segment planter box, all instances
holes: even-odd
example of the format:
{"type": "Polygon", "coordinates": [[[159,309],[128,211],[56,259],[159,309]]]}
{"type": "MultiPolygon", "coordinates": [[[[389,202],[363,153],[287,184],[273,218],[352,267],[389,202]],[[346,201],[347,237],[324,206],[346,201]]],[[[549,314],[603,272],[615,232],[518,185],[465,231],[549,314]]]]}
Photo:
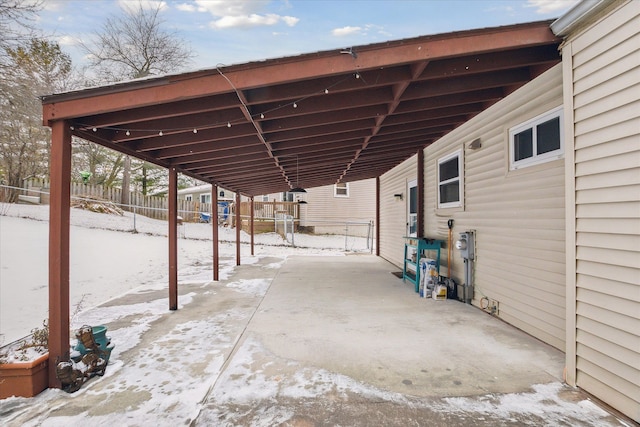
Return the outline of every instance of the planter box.
{"type": "Polygon", "coordinates": [[[48,361],[49,357],[48,353],[33,361],[27,362],[0,364],[0,399],[2,399],[13,396],[32,397],[38,394],[48,387],[48,361]]]}

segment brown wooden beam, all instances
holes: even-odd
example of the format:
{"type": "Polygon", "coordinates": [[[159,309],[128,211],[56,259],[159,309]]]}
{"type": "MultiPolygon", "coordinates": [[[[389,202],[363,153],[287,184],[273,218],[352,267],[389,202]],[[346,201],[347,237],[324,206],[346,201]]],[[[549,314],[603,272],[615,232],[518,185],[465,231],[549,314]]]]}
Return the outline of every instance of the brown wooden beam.
{"type": "Polygon", "coordinates": [[[237,266],[241,265],[240,248],[240,237],[242,225],[240,211],[240,207],[241,197],[239,193],[236,193],[235,206],[235,214],[236,236],[236,264],[237,266]]]}
{"type": "Polygon", "coordinates": [[[168,210],[168,217],[169,263],[169,310],[177,310],[178,306],[178,274],[177,241],[177,168],[169,168],[168,210]]]}
{"type": "Polygon", "coordinates": [[[417,205],[417,237],[425,237],[424,231],[424,205],[425,197],[424,190],[425,192],[424,173],[424,150],[420,149],[417,153],[417,205]]]}
{"type": "Polygon", "coordinates": [[[359,47],[357,59],[341,54],[335,50],[272,60],[259,63],[241,64],[216,70],[207,70],[176,76],[170,76],[144,81],[136,81],[116,87],[101,88],[63,96],[51,96],[43,98],[43,122],[49,126],[52,121],[121,110],[218,94],[227,94],[232,91],[229,80],[238,90],[242,90],[351,72],[356,69],[380,69],[404,63],[472,54],[478,52],[498,51],[544,44],[558,44],[561,40],[552,33],[547,22],[530,23],[422,37],[359,47]],[[121,93],[127,89],[127,97],[121,93]]]}
{"type": "Polygon", "coordinates": [[[251,244],[251,255],[254,256],[254,198],[253,195],[250,199],[250,223],[249,228],[250,226],[251,244]]]}
{"type": "Polygon", "coordinates": [[[219,278],[219,245],[218,202],[218,186],[212,184],[212,215],[211,219],[212,229],[213,262],[213,280],[218,282],[219,278]]]}
{"type": "Polygon", "coordinates": [[[375,243],[376,247],[376,256],[380,256],[380,226],[381,210],[380,205],[381,201],[380,196],[380,178],[379,176],[375,178],[376,180],[376,213],[375,211],[376,218],[375,231],[376,241],[375,243]]]}
{"type": "Polygon", "coordinates": [[[69,284],[70,214],[71,145],[71,133],[69,124],[64,121],[52,122],[50,178],[49,255],[49,351],[48,382],[50,387],[61,388],[61,384],[56,375],[57,362],[70,360],[70,318],[69,284]]]}

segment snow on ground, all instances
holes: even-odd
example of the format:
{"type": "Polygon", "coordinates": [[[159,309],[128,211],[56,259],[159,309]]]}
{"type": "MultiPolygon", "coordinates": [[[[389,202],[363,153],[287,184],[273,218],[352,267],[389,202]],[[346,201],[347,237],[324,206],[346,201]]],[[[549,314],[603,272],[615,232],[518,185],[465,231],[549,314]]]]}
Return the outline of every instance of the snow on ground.
{"type": "MultiPolygon", "coordinates": [[[[95,306],[143,285],[156,284],[166,287],[168,272],[168,226],[166,221],[156,220],[127,212],[122,216],[96,213],[79,209],[71,209],[70,254],[70,302],[72,315],[95,306]]],[[[23,337],[36,327],[40,327],[48,315],[48,228],[49,206],[0,204],[0,242],[0,346],[23,337]]],[[[185,223],[179,227],[179,282],[212,280],[211,263],[213,253],[211,224],[185,223]]],[[[295,234],[295,248],[274,232],[254,235],[255,255],[267,254],[284,257],[294,253],[313,254],[341,254],[345,244],[345,236],[320,236],[295,234]]],[[[219,228],[220,257],[235,257],[236,229],[219,228]]],[[[250,262],[250,235],[241,231],[241,259],[243,264],[250,262]]],[[[365,239],[349,238],[350,250],[368,252],[365,239]]]]}

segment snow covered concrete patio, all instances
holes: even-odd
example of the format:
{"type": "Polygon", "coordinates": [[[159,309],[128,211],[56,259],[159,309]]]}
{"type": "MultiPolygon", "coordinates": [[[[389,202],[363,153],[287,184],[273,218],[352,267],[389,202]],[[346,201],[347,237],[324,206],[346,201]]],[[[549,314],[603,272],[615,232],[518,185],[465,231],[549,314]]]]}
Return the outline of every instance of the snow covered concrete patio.
{"type": "Polygon", "coordinates": [[[382,259],[370,255],[277,257],[265,255],[247,259],[244,266],[232,267],[233,259],[224,259],[226,273],[220,282],[180,281],[179,311],[168,312],[166,289],[156,286],[143,287],[81,314],[75,323],[106,324],[115,347],[105,377],[93,379],[74,395],[51,389],[32,399],[12,398],[0,401],[0,414],[7,425],[69,426],[82,424],[147,426],[180,425],[320,426],[325,425],[427,425],[431,426],[562,425],[582,426],[627,425],[609,414],[578,391],[562,384],[563,354],[471,306],[452,301],[420,300],[409,285],[389,273],[396,268],[382,259]]]}

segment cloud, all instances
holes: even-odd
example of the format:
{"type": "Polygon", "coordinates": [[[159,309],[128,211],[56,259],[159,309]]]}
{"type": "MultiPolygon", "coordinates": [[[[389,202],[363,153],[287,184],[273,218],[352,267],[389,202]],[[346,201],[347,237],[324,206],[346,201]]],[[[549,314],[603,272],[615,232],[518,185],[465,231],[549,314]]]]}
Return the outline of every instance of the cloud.
{"type": "Polygon", "coordinates": [[[163,11],[168,9],[168,6],[166,2],[161,0],[139,0],[135,1],[127,0],[118,0],[118,4],[120,8],[129,13],[136,12],[138,8],[155,10],[156,9],[163,11]]]}
{"type": "Polygon", "coordinates": [[[43,3],[43,9],[47,11],[52,11],[54,12],[62,10],[65,8],[67,2],[63,0],[50,0],[48,1],[43,3]]]}
{"type": "Polygon", "coordinates": [[[266,8],[270,2],[267,0],[255,0],[251,1],[239,0],[196,0],[197,11],[208,13],[215,18],[209,25],[213,28],[217,29],[230,28],[246,28],[262,26],[271,26],[283,23],[290,27],[294,26],[299,22],[299,18],[291,16],[284,16],[273,13],[266,13],[266,8]]]}
{"type": "Polygon", "coordinates": [[[197,4],[199,11],[205,11],[216,17],[237,16],[256,14],[263,11],[265,9],[269,2],[268,0],[255,0],[251,1],[241,0],[196,0],[195,3],[197,4]]]}
{"type": "Polygon", "coordinates": [[[362,32],[362,28],[357,26],[355,27],[349,26],[345,26],[347,27],[337,28],[332,30],[332,35],[340,37],[347,36],[355,34],[358,34],[362,32]]]}
{"type": "Polygon", "coordinates": [[[71,46],[78,45],[81,41],[77,38],[72,36],[66,35],[58,38],[58,42],[60,46],[71,46]]]}
{"type": "Polygon", "coordinates": [[[576,4],[580,0],[527,0],[526,7],[536,8],[536,13],[541,14],[546,14],[555,13],[559,11],[566,10],[576,4]]]}
{"type": "Polygon", "coordinates": [[[286,25],[292,27],[296,25],[299,21],[299,18],[297,18],[289,16],[283,16],[282,19],[282,21],[284,21],[286,25]]]}
{"type": "Polygon", "coordinates": [[[387,37],[392,35],[384,29],[384,27],[378,25],[372,24],[367,24],[362,27],[360,26],[347,26],[339,28],[334,29],[331,31],[332,35],[339,37],[352,36],[350,35],[368,36],[371,34],[375,34],[387,37]]]}
{"type": "Polygon", "coordinates": [[[196,12],[197,9],[195,5],[186,3],[181,3],[176,6],[176,9],[180,11],[187,12],[196,12]]]}

